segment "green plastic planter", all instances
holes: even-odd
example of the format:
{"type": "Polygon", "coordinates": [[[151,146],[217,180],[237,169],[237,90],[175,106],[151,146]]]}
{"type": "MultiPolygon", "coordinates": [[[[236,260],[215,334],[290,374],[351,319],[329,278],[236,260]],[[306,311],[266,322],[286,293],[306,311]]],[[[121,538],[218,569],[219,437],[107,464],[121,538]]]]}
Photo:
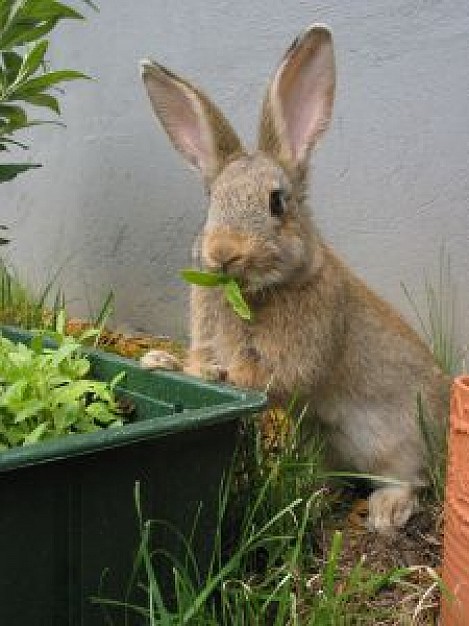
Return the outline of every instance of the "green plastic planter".
{"type": "MultiPolygon", "coordinates": [[[[117,391],[136,405],[136,420],[130,424],[86,435],[72,435],[0,453],[0,626],[105,626],[102,608],[90,602],[92,596],[123,600],[139,543],[139,533],[133,495],[136,481],[140,482],[141,504],[145,518],[166,521],[186,537],[190,535],[198,514],[192,545],[203,575],[211,554],[216,523],[220,482],[231,461],[235,445],[238,418],[261,410],[267,401],[263,394],[210,383],[172,372],[147,372],[128,359],[91,351],[92,373],[98,379],[110,379],[124,369],[127,374],[117,391]]],[[[182,556],[185,548],[174,532],[159,526],[155,542],[152,546],[182,556]]],[[[1,333],[11,339],[27,342],[31,335],[4,326],[1,333]]],[[[123,611],[112,612],[116,626],[123,623],[123,611]]],[[[158,573],[169,586],[170,567],[158,573]]],[[[128,626],[143,623],[134,616],[127,622],[128,626]]]]}

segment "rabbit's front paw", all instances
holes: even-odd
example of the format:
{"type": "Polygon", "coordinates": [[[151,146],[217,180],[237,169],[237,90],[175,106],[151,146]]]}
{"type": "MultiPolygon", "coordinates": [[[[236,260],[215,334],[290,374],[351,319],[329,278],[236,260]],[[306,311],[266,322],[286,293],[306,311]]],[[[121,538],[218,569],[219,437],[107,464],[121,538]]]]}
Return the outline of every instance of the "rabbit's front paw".
{"type": "Polygon", "coordinates": [[[182,370],[182,363],[172,354],[162,350],[150,350],[143,355],[140,359],[140,366],[145,369],[162,369],[174,371],[178,371],[182,370]]]}
{"type": "Polygon", "coordinates": [[[418,505],[418,499],[414,489],[409,485],[404,485],[400,486],[388,486],[380,488],[374,491],[369,498],[368,526],[370,530],[385,534],[392,534],[399,528],[403,527],[417,509],[418,505]]]}
{"type": "Polygon", "coordinates": [[[254,348],[248,347],[241,350],[237,356],[230,364],[228,371],[228,380],[233,384],[239,387],[262,389],[266,388],[271,378],[271,374],[267,368],[261,354],[254,348]]]}
{"type": "Polygon", "coordinates": [[[184,373],[211,381],[215,381],[222,382],[227,380],[227,371],[216,363],[203,363],[197,362],[191,359],[184,369],[184,373]]]}

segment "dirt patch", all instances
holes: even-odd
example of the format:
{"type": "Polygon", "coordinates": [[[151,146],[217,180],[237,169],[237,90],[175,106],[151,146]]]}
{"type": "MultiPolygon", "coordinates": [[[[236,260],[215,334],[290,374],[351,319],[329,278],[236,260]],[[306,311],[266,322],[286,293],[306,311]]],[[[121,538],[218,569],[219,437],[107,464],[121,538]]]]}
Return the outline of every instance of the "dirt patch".
{"type": "Polygon", "coordinates": [[[339,567],[341,577],[344,581],[359,561],[363,560],[363,568],[373,574],[383,574],[392,570],[408,568],[409,572],[401,581],[383,588],[373,596],[363,600],[374,617],[364,624],[388,626],[408,625],[417,626],[428,626],[437,624],[440,597],[438,577],[441,573],[442,544],[443,540],[442,506],[433,502],[423,501],[419,510],[402,530],[392,536],[385,536],[369,531],[366,527],[368,508],[363,492],[345,488],[333,494],[336,504],[331,507],[330,513],[316,537],[320,554],[325,563],[330,550],[332,538],[337,529],[344,534],[339,567]]]}

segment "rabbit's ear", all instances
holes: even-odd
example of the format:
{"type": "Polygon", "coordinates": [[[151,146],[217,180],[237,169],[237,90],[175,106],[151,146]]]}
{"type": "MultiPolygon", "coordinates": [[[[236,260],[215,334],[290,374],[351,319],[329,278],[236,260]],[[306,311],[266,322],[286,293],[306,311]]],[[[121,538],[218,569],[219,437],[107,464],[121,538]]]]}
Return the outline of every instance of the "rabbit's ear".
{"type": "Polygon", "coordinates": [[[288,50],[277,70],[269,86],[263,106],[259,138],[259,148],[292,167],[305,166],[309,151],[319,137],[328,127],[332,111],[335,88],[335,64],[332,37],[328,28],[322,25],[313,25],[297,38],[288,50]]]}
{"type": "Polygon", "coordinates": [[[175,147],[191,164],[200,170],[208,184],[218,174],[231,156],[242,151],[241,143],[234,131],[219,109],[200,91],[167,69],[151,61],[143,60],[141,64],[141,74],[154,111],[175,147]]]}

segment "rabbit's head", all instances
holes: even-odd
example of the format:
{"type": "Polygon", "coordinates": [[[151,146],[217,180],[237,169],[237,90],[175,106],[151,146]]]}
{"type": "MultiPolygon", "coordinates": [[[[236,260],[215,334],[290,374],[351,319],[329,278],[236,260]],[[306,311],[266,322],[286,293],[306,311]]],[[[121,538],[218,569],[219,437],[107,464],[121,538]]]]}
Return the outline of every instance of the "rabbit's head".
{"type": "Polygon", "coordinates": [[[257,149],[251,154],[246,151],[229,123],[220,111],[201,91],[163,67],[151,61],[141,61],[142,75],[154,110],[176,149],[202,173],[209,200],[208,214],[201,240],[202,262],[207,269],[224,272],[237,278],[247,290],[253,291],[293,280],[310,272],[315,265],[316,233],[304,202],[309,152],[330,121],[335,89],[335,68],[332,38],[329,30],[321,25],[313,25],[295,40],[283,58],[270,83],[263,104],[257,149]]]}

